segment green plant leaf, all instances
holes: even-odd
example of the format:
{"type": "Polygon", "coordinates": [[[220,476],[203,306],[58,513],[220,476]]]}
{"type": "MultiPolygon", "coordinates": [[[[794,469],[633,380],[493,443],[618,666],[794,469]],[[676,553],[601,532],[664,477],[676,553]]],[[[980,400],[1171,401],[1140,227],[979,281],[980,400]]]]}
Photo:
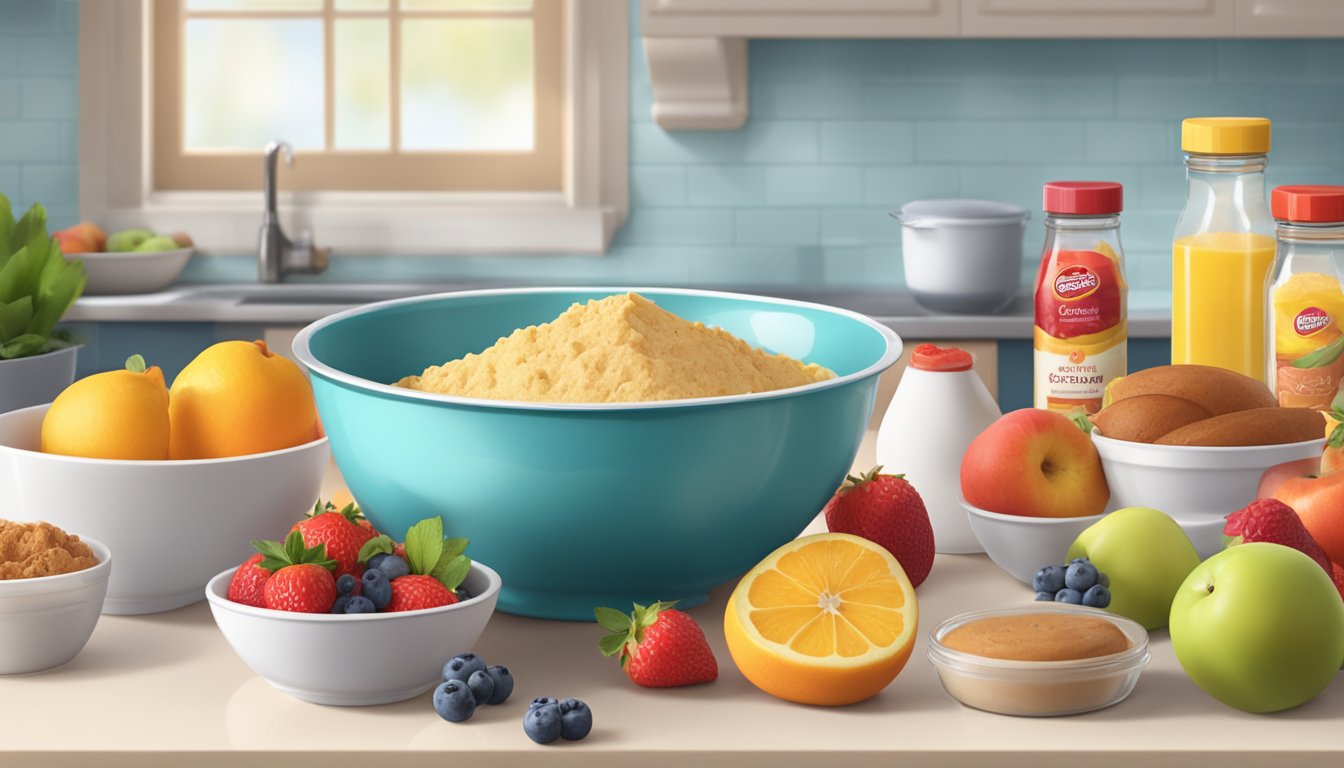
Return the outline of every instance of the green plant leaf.
{"type": "Polygon", "coordinates": [[[0,359],[10,359],[42,353],[63,346],[52,341],[56,338],[55,326],[82,293],[87,283],[87,275],[81,261],[66,261],[56,240],[48,234],[46,211],[41,205],[33,205],[16,223],[9,199],[0,194],[0,303],[9,307],[0,325],[0,359]],[[17,323],[15,302],[26,301],[26,321],[17,323]]]}
{"type": "Polygon", "coordinates": [[[597,607],[594,612],[597,623],[605,629],[611,632],[627,632],[632,626],[631,616],[612,608],[606,607],[597,607]]]}
{"type": "Polygon", "coordinates": [[[447,588],[455,590],[462,582],[470,571],[471,562],[469,558],[464,555],[458,555],[452,558],[440,561],[431,572],[431,576],[444,584],[447,588]]]}
{"type": "Polygon", "coordinates": [[[359,551],[357,557],[357,561],[362,563],[367,562],[373,555],[381,553],[388,554],[392,554],[394,550],[394,544],[388,536],[380,534],[364,543],[359,551]]]}
{"type": "Polygon", "coordinates": [[[1327,366],[1335,362],[1344,352],[1344,336],[1335,341],[1308,354],[1292,361],[1291,366],[1301,369],[1308,368],[1317,368],[1327,366]]]}
{"type": "Polygon", "coordinates": [[[38,352],[48,340],[44,337],[36,334],[22,334],[14,337],[0,344],[0,359],[12,359],[29,356],[38,352]]]}
{"type": "Polygon", "coordinates": [[[626,644],[628,637],[623,634],[611,634],[600,639],[599,644],[599,648],[604,656],[613,656],[620,652],[626,644]]]}
{"type": "Polygon", "coordinates": [[[442,521],[437,515],[420,521],[409,529],[406,536],[405,547],[407,559],[412,574],[429,575],[437,565],[443,550],[444,543],[442,525],[442,521]]]}
{"type": "Polygon", "coordinates": [[[8,197],[0,192],[0,266],[4,263],[12,251],[10,245],[13,232],[16,226],[16,222],[13,216],[12,205],[8,197]]]}

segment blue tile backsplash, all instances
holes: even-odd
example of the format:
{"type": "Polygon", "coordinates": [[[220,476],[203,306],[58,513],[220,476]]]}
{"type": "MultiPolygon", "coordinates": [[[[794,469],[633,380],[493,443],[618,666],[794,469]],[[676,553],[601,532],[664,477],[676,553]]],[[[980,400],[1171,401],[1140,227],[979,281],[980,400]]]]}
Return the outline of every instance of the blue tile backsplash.
{"type": "MultiPolygon", "coordinates": [[[[386,257],[337,253],[324,281],[431,281],[459,279],[731,285],[900,287],[899,228],[885,212],[917,197],[964,195],[1000,199],[1038,210],[1041,183],[1053,178],[1107,178],[1125,184],[1127,209],[1122,226],[1133,287],[1161,291],[1170,285],[1168,243],[1185,191],[1177,137],[1180,118],[1200,114],[1265,114],[1275,121],[1270,183],[1344,183],[1344,40],[1049,40],[769,40],[750,43],[750,120],[740,131],[667,133],[650,120],[651,91],[634,21],[631,66],[631,214],[607,255],[386,257]]],[[[0,186],[21,206],[42,200],[59,227],[77,221],[77,2],[73,0],[0,0],[0,186]]],[[[249,254],[197,258],[184,277],[190,281],[252,280],[256,271],[249,254]]],[[[1034,270],[1041,235],[1039,214],[1026,234],[1025,286],[1034,270]]]]}

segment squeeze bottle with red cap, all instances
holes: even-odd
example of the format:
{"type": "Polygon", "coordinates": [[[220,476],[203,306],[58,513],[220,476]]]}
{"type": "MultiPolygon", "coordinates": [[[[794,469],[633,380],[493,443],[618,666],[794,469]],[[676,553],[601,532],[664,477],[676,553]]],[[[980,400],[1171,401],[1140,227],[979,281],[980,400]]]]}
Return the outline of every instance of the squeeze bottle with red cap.
{"type": "Polygon", "coordinates": [[[1119,236],[1119,215],[1123,207],[1123,192],[1119,182],[1059,181],[1045,184],[1043,196],[1046,236],[1035,292],[1034,358],[1034,406],[1067,414],[1080,410],[1090,415],[1100,410],[1106,385],[1113,379],[1125,375],[1127,362],[1127,286],[1123,270],[1123,253],[1119,236]]]}

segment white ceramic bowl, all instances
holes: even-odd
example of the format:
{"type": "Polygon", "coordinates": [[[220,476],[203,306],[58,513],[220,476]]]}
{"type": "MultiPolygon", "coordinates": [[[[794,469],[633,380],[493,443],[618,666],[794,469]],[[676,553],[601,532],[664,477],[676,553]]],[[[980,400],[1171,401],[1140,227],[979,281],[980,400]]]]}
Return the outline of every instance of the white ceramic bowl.
{"type": "Polygon", "coordinates": [[[1046,565],[1066,563],[1065,553],[1078,535],[1105,515],[1064,518],[1035,517],[1000,514],[977,508],[960,498],[960,503],[968,513],[971,529],[991,560],[1003,570],[1023,583],[1030,585],[1035,572],[1046,565]]]}
{"type": "Polygon", "coordinates": [[[104,611],[115,615],[163,612],[201,600],[203,586],[221,569],[239,564],[251,554],[250,539],[280,539],[315,501],[330,457],[327,438],[280,451],[221,459],[170,461],[129,461],[76,458],[39,452],[41,424],[47,404],[0,415],[0,509],[11,519],[32,522],[42,520],[103,542],[117,555],[118,567],[110,578],[104,611]]]}
{"type": "Polygon", "coordinates": [[[0,581],[0,674],[22,674],[48,669],[68,662],[82,650],[94,630],[102,610],[111,570],[111,553],[106,545],[80,535],[81,540],[88,544],[98,561],[92,568],[65,574],[25,579],[0,581]]]}
{"type": "Polygon", "coordinates": [[[1195,547],[1201,559],[1206,559],[1224,549],[1224,542],[1223,531],[1226,521],[1224,517],[1210,516],[1193,518],[1177,516],[1172,516],[1174,520],[1188,536],[1195,547]]]}
{"type": "Polygon", "coordinates": [[[67,258],[81,260],[84,264],[88,278],[85,295],[106,295],[152,293],[166,288],[176,280],[185,268],[193,252],[193,248],[180,248],[174,250],[158,252],[101,252],[72,254],[67,258]]]}
{"type": "Polygon", "coordinates": [[[1019,291],[1023,260],[1023,234],[1030,215],[1027,210],[1007,203],[969,199],[935,199],[911,201],[891,215],[902,222],[902,261],[907,286],[920,304],[935,311],[967,313],[997,313],[1007,308],[1019,291]]]}
{"type": "Polygon", "coordinates": [[[386,704],[415,697],[440,683],[443,665],[455,655],[469,651],[478,640],[495,609],[502,581],[495,571],[475,561],[462,586],[474,597],[450,606],[409,612],[348,615],[290,613],[243,605],[226,599],[234,568],[213,577],[204,591],[216,622],[228,642],[247,665],[270,684],[293,697],[318,704],[352,706],[386,704]],[[369,663],[351,663],[361,653],[369,663]]]}
{"type": "Polygon", "coordinates": [[[1100,456],[1114,508],[1139,506],[1155,508],[1180,521],[1225,517],[1253,501],[1262,475],[1269,468],[1286,462],[1321,456],[1325,438],[1289,444],[1238,447],[1166,446],[1107,438],[1094,431],[1091,436],[1100,456]]]}

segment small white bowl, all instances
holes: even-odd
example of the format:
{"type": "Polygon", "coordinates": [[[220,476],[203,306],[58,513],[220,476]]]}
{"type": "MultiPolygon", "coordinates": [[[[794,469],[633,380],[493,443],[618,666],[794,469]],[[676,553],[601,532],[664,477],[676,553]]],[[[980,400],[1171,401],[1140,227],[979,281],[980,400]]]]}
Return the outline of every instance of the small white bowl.
{"type": "Polygon", "coordinates": [[[1280,464],[1306,458],[1319,458],[1324,448],[1325,438],[1295,443],[1260,446],[1166,446],[1107,438],[1094,431],[1091,438],[1100,456],[1114,507],[1121,508],[1138,506],[1155,508],[1178,520],[1222,518],[1242,508],[1255,499],[1259,482],[1265,470],[1280,464]]]}
{"type": "Polygon", "coordinates": [[[222,569],[243,562],[252,552],[248,542],[255,538],[280,539],[317,499],[330,456],[326,437],[296,447],[265,453],[218,459],[166,461],[142,461],[89,459],[40,453],[41,426],[48,404],[0,414],[0,508],[8,518],[27,522],[46,521],[72,532],[87,533],[110,546],[120,563],[110,578],[104,613],[137,614],[167,611],[199,601],[206,582],[222,569]]]}
{"type": "Polygon", "coordinates": [[[968,514],[972,531],[992,561],[1007,573],[1025,584],[1030,585],[1034,574],[1042,567],[1053,564],[1064,564],[1068,548],[1082,531],[1101,519],[1104,515],[1062,518],[1019,516],[996,513],[974,507],[963,499],[958,499],[968,514]]]}
{"type": "Polygon", "coordinates": [[[88,277],[85,294],[89,296],[151,293],[162,290],[172,284],[184,270],[193,252],[192,247],[159,252],[94,252],[67,255],[68,260],[82,260],[88,277]]]}
{"type": "Polygon", "coordinates": [[[81,540],[88,544],[99,562],[92,567],[71,573],[41,577],[0,581],[0,674],[23,674],[48,669],[68,662],[82,650],[94,630],[102,610],[111,569],[111,553],[106,545],[80,535],[81,540]]]}
{"type": "Polygon", "coordinates": [[[281,691],[301,700],[325,705],[358,706],[385,704],[415,697],[440,683],[443,665],[455,655],[469,651],[478,640],[495,609],[502,581],[495,571],[475,561],[462,586],[474,596],[451,606],[416,611],[349,615],[292,613],[248,606],[228,600],[226,595],[235,567],[214,577],[204,590],[217,625],[237,654],[254,672],[281,691]]]}
{"type": "Polygon", "coordinates": [[[1172,515],[1172,519],[1183,529],[1194,545],[1201,560],[1216,554],[1224,549],[1224,541],[1223,530],[1227,521],[1222,517],[1184,517],[1172,515]]]}

